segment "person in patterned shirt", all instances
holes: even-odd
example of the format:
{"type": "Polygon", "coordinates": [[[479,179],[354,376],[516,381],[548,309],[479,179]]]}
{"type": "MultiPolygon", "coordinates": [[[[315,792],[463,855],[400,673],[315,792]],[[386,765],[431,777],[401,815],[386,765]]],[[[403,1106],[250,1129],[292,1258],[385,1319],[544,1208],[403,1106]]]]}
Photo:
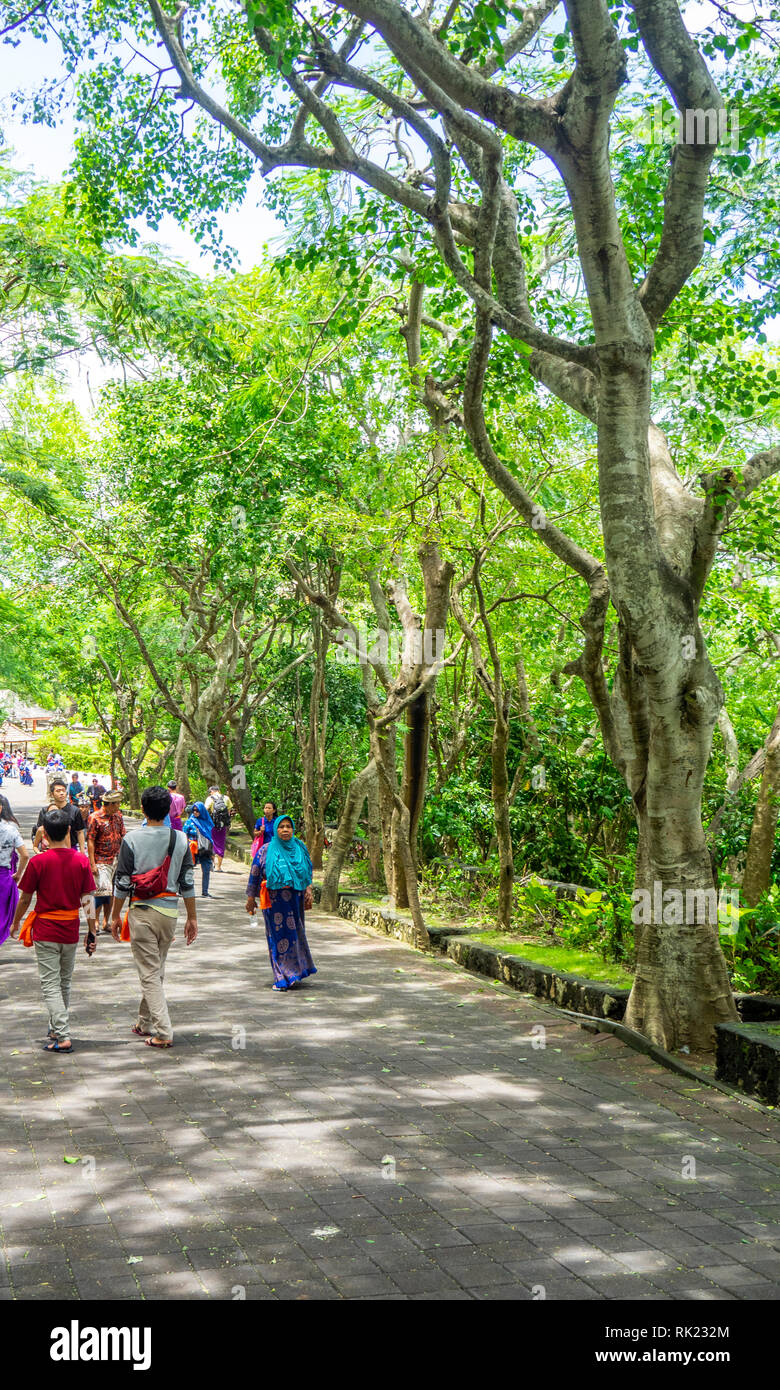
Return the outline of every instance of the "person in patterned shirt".
{"type": "Polygon", "coordinates": [[[87,845],[90,863],[96,886],[95,902],[96,918],[103,911],[103,932],[110,933],[109,918],[113,889],[113,877],[121,844],[126,832],[120,808],[121,792],[114,790],[105,794],[102,807],[94,812],[89,818],[87,836],[87,845]]]}

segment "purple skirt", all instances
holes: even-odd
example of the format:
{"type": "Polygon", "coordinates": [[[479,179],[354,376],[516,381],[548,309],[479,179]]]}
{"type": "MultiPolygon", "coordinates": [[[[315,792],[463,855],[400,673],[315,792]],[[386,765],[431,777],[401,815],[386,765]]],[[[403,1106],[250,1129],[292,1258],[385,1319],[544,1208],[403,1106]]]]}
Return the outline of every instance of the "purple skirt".
{"type": "Polygon", "coordinates": [[[0,945],[4,943],[8,938],[19,898],[19,891],[14,879],[12,871],[9,867],[0,867],[0,945]]]}
{"type": "Polygon", "coordinates": [[[212,839],[214,854],[220,858],[224,858],[227,838],[227,827],[217,828],[212,829],[212,839]]]}

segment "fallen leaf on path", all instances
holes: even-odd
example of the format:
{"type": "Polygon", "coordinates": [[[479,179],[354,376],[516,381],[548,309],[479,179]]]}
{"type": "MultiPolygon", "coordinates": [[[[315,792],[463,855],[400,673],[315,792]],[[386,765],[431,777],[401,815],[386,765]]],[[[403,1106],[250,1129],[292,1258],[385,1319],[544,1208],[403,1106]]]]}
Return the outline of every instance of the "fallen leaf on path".
{"type": "Polygon", "coordinates": [[[77,1163],[81,1160],[76,1156],[72,1156],[64,1155],[63,1159],[64,1163],[72,1165],[77,1163]]]}
{"type": "Polygon", "coordinates": [[[143,1262],[144,1257],[136,1256],[129,1256],[126,1262],[129,1264],[133,1264],[143,1262]]]}

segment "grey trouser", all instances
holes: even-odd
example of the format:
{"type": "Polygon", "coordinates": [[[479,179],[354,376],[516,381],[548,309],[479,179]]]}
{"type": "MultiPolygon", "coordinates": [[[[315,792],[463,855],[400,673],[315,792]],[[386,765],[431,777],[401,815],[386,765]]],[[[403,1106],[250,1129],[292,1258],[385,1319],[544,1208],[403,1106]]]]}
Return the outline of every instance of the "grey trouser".
{"type": "Polygon", "coordinates": [[[173,1033],[163,986],[166,957],[175,935],[176,919],[165,915],[151,907],[140,907],[134,904],[129,909],[129,922],[131,947],[141,983],[142,995],[138,1013],[137,1025],[143,1032],[151,1032],[161,1040],[172,1041],[173,1033]]]}
{"type": "Polygon", "coordinates": [[[59,1041],[69,1036],[69,1004],[71,983],[78,943],[69,944],[34,941],[43,998],[49,1013],[50,1030],[59,1041]]]}

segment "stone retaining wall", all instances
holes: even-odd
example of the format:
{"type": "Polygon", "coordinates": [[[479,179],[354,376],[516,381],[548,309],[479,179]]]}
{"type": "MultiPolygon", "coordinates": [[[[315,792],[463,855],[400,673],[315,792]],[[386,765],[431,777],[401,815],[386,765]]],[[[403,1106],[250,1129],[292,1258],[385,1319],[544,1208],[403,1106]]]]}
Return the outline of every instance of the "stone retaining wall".
{"type": "Polygon", "coordinates": [[[447,939],[447,955],[462,966],[475,972],[499,980],[517,990],[549,1000],[558,1006],[597,1018],[623,1019],[629,995],[629,990],[566,973],[480,943],[468,937],[447,939]]]}
{"type": "Polygon", "coordinates": [[[780,1026],[757,1023],[725,1023],[716,1026],[717,1044],[717,1061],[716,1078],[757,1096],[766,1103],[774,1106],[780,1102],[780,1026]]]}

